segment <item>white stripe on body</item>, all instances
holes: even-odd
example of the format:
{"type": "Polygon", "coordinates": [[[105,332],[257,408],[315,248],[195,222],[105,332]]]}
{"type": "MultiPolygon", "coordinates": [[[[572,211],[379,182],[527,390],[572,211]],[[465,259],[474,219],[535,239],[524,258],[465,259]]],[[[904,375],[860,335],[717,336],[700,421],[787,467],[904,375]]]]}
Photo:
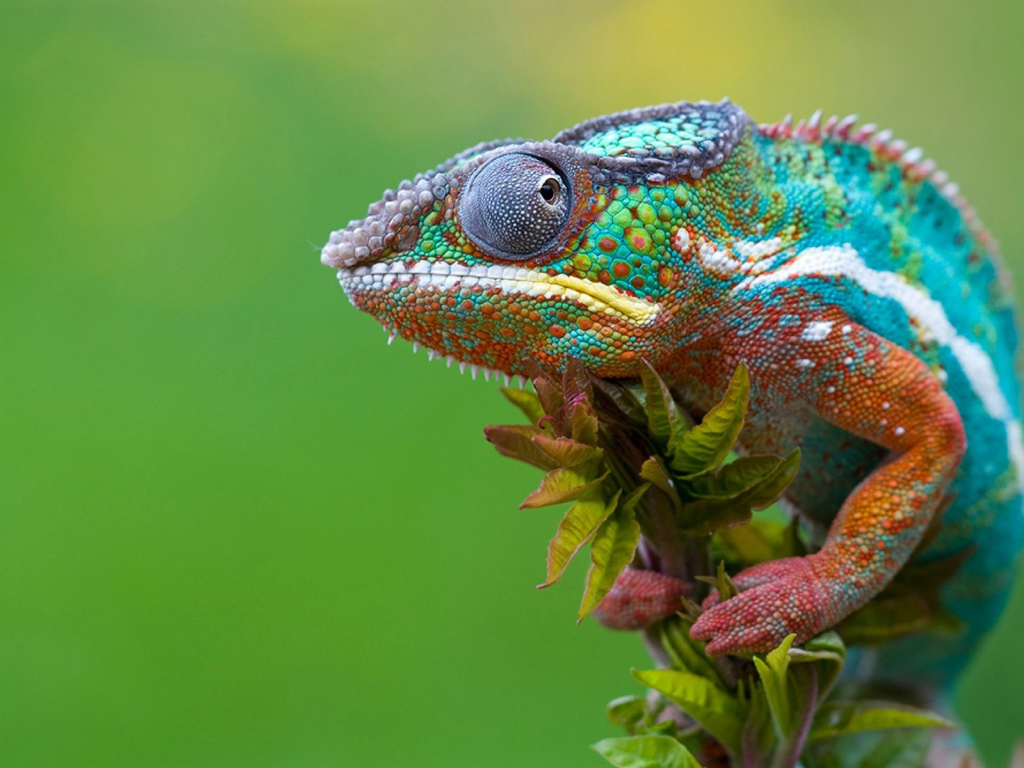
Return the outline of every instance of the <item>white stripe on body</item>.
{"type": "Polygon", "coordinates": [[[861,287],[870,294],[895,301],[922,328],[922,336],[948,347],[956,359],[987,414],[1003,423],[1006,429],[1008,453],[1016,469],[1018,486],[1024,493],[1024,451],[1021,423],[1013,417],[1012,409],[1001,387],[992,359],[980,345],[960,335],[948,318],[942,305],[920,288],[909,283],[897,273],[869,268],[855,249],[848,244],[841,246],[812,247],[803,250],[794,258],[773,271],[741,281],[733,290],[737,291],[777,283],[803,276],[832,276],[841,277],[861,287]]]}

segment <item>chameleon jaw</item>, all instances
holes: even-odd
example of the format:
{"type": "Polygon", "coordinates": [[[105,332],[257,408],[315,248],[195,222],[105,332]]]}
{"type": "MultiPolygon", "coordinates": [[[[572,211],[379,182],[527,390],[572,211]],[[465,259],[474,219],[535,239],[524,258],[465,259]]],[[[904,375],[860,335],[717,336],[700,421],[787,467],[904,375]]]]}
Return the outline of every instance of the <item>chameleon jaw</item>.
{"type": "Polygon", "coordinates": [[[628,295],[606,285],[564,274],[550,275],[544,272],[511,266],[492,265],[488,266],[420,260],[412,263],[399,261],[338,269],[338,279],[349,297],[362,292],[387,290],[393,287],[415,283],[419,289],[433,287],[441,291],[450,291],[456,288],[497,288],[506,293],[545,299],[572,301],[584,305],[589,311],[609,315],[637,327],[648,326],[654,322],[660,311],[660,306],[628,295]]]}

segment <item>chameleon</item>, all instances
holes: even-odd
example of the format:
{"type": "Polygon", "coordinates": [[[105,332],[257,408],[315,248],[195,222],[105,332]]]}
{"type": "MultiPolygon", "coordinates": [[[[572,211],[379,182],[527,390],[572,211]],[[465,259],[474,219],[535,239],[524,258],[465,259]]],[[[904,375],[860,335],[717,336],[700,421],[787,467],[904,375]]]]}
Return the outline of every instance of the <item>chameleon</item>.
{"type": "MultiPolygon", "coordinates": [[[[636,377],[645,360],[663,376],[688,410],[699,417],[717,403],[738,364],[746,363],[751,383],[748,417],[738,440],[742,452],[784,455],[799,446],[805,459],[783,502],[814,533],[817,549],[809,555],[766,562],[736,575],[739,594],[720,604],[712,595],[690,633],[713,655],[770,651],[792,632],[802,643],[862,607],[895,577],[942,509],[940,530],[918,557],[925,562],[963,553],[966,561],[941,590],[943,605],[967,626],[958,636],[911,635],[875,650],[865,673],[880,684],[917,691],[929,701],[945,700],[1007,600],[1024,531],[1024,469],[1017,362],[1018,331],[1013,292],[995,241],[953,183],[920,151],[854,116],[758,124],[728,99],[655,106],[588,120],[545,141],[504,140],[480,144],[385,193],[360,220],[332,233],[321,254],[355,307],[372,315],[387,331],[466,371],[523,376],[528,358],[556,368],[574,356],[601,377],[636,377]]],[[[679,608],[671,580],[626,570],[613,591],[618,601],[670,612],[679,608]]]]}

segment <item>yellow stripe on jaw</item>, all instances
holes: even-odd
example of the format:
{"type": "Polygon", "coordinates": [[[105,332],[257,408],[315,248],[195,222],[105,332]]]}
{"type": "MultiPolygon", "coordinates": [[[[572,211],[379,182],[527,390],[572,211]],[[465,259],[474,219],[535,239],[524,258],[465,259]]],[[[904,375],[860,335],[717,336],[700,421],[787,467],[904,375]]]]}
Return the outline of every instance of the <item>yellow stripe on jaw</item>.
{"type": "Polygon", "coordinates": [[[339,269],[339,278],[349,295],[365,290],[387,290],[398,284],[411,284],[414,280],[418,287],[449,291],[460,285],[464,288],[481,287],[495,287],[514,294],[560,298],[580,303],[591,311],[613,315],[638,326],[650,325],[660,312],[660,305],[630,296],[602,283],[560,273],[552,275],[536,270],[525,270],[514,266],[450,264],[442,261],[419,260],[410,264],[400,261],[339,269]]]}
{"type": "Polygon", "coordinates": [[[601,302],[638,325],[647,325],[654,320],[660,309],[656,303],[652,303],[626,295],[607,285],[564,274],[549,275],[544,273],[531,271],[530,279],[536,282],[563,287],[579,294],[581,303],[589,306],[588,298],[601,302]]]}

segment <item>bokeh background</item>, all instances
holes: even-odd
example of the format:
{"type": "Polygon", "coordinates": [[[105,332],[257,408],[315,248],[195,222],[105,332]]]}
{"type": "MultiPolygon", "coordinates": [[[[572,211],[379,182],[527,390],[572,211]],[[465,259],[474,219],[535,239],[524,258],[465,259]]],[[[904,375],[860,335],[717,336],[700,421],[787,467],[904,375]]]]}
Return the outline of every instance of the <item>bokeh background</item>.
{"type": "MultiPolygon", "coordinates": [[[[318,255],[329,231],[362,214],[384,189],[478,141],[508,135],[543,138],[586,117],[649,103],[730,96],[758,119],[855,112],[922,146],[957,180],[1001,242],[1011,268],[1024,279],[1021,46],[1024,12],[1020,2],[689,2],[665,0],[538,2],[306,2],[151,0],[57,2],[0,0],[0,766],[219,768],[346,766],[600,766],[586,745],[615,732],[602,717],[606,700],[636,690],[627,669],[647,663],[637,639],[574,623],[582,568],[553,590],[535,592],[557,512],[515,510],[537,474],[495,456],[481,438],[482,425],[517,417],[493,388],[411,354],[405,342],[389,348],[374,321],[353,311],[318,255]]],[[[1024,735],[1024,591],[1019,584],[1010,608],[968,676],[959,706],[993,765],[1004,766],[1014,736],[1024,735]]]]}

